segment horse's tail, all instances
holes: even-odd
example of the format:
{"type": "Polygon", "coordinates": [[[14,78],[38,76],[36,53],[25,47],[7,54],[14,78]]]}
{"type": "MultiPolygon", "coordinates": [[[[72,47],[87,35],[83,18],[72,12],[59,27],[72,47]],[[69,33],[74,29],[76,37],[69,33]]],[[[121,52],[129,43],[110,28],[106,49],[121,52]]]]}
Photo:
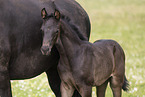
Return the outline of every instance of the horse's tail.
{"type": "Polygon", "coordinates": [[[128,90],[129,92],[129,83],[125,75],[124,77],[124,82],[122,88],[123,90],[127,92],[128,90]]]}

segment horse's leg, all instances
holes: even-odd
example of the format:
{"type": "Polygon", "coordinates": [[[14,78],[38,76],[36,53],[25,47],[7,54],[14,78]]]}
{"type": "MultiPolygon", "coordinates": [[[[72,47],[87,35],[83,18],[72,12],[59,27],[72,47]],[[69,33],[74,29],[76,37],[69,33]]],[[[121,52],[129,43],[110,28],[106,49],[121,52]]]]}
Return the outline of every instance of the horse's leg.
{"type": "Polygon", "coordinates": [[[55,46],[52,48],[51,54],[51,58],[49,63],[48,64],[49,67],[47,71],[46,72],[48,79],[49,84],[56,97],[61,97],[60,90],[60,85],[61,81],[57,70],[57,67],[59,59],[59,54],[55,46]]]}
{"type": "Polygon", "coordinates": [[[121,97],[122,89],[122,83],[120,79],[121,78],[115,77],[117,76],[112,76],[110,82],[110,86],[111,88],[113,93],[113,97],[121,97]]]}
{"type": "Polygon", "coordinates": [[[74,97],[81,97],[81,96],[77,90],[75,90],[73,96],[74,97]]]}
{"type": "Polygon", "coordinates": [[[108,80],[106,81],[101,85],[96,87],[97,89],[97,97],[105,97],[105,94],[106,88],[108,84],[108,80]]]}
{"type": "MultiPolygon", "coordinates": [[[[56,97],[61,97],[60,89],[60,85],[61,81],[59,76],[58,73],[57,68],[55,67],[48,69],[46,73],[48,77],[48,81],[50,86],[56,97]]],[[[76,89],[73,95],[73,97],[81,97],[77,90],[76,89]]]]}
{"type": "Polygon", "coordinates": [[[48,69],[46,73],[47,75],[49,84],[56,97],[61,97],[60,90],[60,82],[61,82],[60,78],[58,74],[57,67],[53,67],[49,69],[48,69]]]}
{"type": "MultiPolygon", "coordinates": [[[[47,64],[51,66],[51,68],[49,68],[46,72],[48,79],[49,84],[56,97],[61,97],[60,89],[60,85],[61,81],[58,73],[57,67],[59,58],[59,54],[55,46],[54,46],[51,52],[52,54],[51,53],[52,58],[52,62],[51,62],[47,64]],[[55,56],[52,56],[53,55],[55,56]]],[[[79,93],[77,93],[79,92],[75,90],[73,97],[81,97],[79,93]]]]}
{"type": "Polygon", "coordinates": [[[79,91],[82,97],[92,97],[92,87],[90,86],[84,85],[83,84],[81,88],[80,86],[80,91],[79,91]]]}
{"type": "Polygon", "coordinates": [[[73,86],[66,84],[62,81],[61,84],[61,97],[72,97],[75,89],[74,88],[73,86]]]}
{"type": "Polygon", "coordinates": [[[9,63],[8,65],[9,61],[9,55],[6,49],[8,48],[3,49],[5,48],[0,48],[0,97],[11,97],[12,96],[11,93],[11,88],[9,74],[8,69],[8,67],[9,63]]]}
{"type": "MultiPolygon", "coordinates": [[[[11,92],[11,88],[9,75],[7,71],[0,71],[0,97],[12,97],[11,92]]],[[[1,69],[1,65],[0,67],[1,69]]]]}
{"type": "Polygon", "coordinates": [[[0,64],[0,97],[12,97],[11,92],[11,88],[10,81],[9,74],[7,70],[6,67],[2,66],[2,64],[0,64]],[[2,70],[3,68],[4,70],[2,70]],[[6,69],[6,70],[5,70],[5,69],[6,69]]]}
{"type": "Polygon", "coordinates": [[[121,47],[117,45],[113,47],[116,48],[114,54],[115,68],[114,68],[112,77],[110,79],[110,86],[112,90],[113,94],[113,97],[121,97],[122,93],[122,87],[124,80],[125,66],[125,56],[123,51],[121,47]]]}

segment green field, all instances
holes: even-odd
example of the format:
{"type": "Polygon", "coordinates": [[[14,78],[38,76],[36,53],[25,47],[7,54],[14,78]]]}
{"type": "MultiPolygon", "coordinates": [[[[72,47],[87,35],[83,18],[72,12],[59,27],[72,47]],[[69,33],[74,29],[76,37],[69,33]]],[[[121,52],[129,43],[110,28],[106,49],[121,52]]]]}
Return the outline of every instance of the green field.
{"type": "MultiPolygon", "coordinates": [[[[145,97],[145,0],[77,0],[84,8],[87,12],[90,18],[91,22],[91,28],[92,26],[90,42],[92,42],[98,39],[111,39],[115,40],[120,43],[124,50],[126,55],[126,75],[129,81],[130,85],[130,89],[129,93],[123,92],[123,97],[145,97]]],[[[47,79],[45,74],[43,74],[33,79],[22,81],[12,81],[12,85],[13,97],[55,97],[50,88],[47,82],[47,79]]],[[[112,97],[112,93],[110,89],[110,87],[109,86],[106,92],[106,97],[112,97]]],[[[95,88],[93,88],[93,97],[95,97],[95,88]]]]}

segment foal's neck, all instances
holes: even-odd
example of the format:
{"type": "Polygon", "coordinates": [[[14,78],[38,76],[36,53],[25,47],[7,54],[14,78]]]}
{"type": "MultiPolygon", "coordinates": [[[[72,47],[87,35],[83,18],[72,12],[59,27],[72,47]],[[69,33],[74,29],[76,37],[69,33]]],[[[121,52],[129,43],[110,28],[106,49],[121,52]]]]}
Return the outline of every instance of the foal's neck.
{"type": "Polygon", "coordinates": [[[72,58],[74,54],[75,56],[76,50],[80,49],[80,46],[83,42],[78,36],[74,30],[69,26],[71,25],[68,25],[66,21],[61,20],[60,23],[61,21],[60,25],[61,23],[60,32],[60,37],[59,41],[60,41],[62,42],[58,42],[59,48],[57,48],[62,50],[60,51],[65,50],[62,52],[65,52],[67,57],[69,58],[70,56],[72,58]]]}

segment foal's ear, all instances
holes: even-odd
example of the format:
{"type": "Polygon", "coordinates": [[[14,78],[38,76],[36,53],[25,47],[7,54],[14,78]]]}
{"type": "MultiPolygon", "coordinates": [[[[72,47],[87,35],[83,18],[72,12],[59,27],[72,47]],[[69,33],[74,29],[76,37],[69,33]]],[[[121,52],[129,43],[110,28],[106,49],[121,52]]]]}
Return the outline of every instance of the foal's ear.
{"type": "Polygon", "coordinates": [[[56,9],[55,10],[54,15],[57,20],[60,20],[61,14],[60,16],[60,12],[56,9]]]}
{"type": "Polygon", "coordinates": [[[41,11],[41,15],[44,20],[47,16],[47,12],[45,8],[44,7],[41,11]]]}

